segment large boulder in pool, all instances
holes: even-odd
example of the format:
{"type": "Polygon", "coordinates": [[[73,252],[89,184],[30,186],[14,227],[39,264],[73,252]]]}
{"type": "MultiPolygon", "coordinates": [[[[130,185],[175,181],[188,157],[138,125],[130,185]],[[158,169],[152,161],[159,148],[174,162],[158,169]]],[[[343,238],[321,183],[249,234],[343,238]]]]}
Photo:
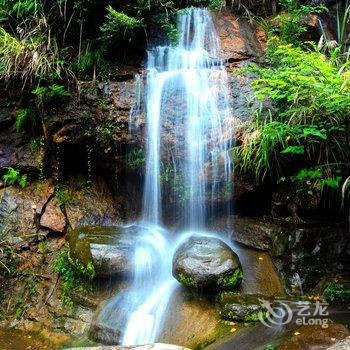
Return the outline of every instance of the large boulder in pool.
{"type": "Polygon", "coordinates": [[[89,226],[77,228],[68,233],[67,240],[69,244],[69,248],[70,258],[78,265],[86,266],[92,262],[97,277],[105,277],[113,275],[118,275],[131,273],[132,269],[133,238],[137,232],[137,226],[119,227],[110,227],[89,226]]]}
{"type": "Polygon", "coordinates": [[[238,257],[228,245],[218,238],[205,236],[193,235],[181,244],[176,251],[173,258],[173,276],[181,283],[192,289],[232,289],[239,285],[243,276],[242,268],[238,257]]]}

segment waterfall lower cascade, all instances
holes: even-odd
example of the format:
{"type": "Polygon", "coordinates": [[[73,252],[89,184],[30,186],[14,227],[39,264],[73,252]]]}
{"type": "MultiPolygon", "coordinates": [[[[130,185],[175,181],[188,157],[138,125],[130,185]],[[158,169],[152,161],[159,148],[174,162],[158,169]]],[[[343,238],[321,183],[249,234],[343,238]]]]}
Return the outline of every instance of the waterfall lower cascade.
{"type": "Polygon", "coordinates": [[[219,41],[210,12],[203,8],[189,8],[179,14],[178,21],[179,41],[177,45],[160,46],[149,50],[147,72],[144,79],[138,77],[139,82],[144,81],[144,100],[140,97],[131,114],[131,132],[134,128],[134,112],[144,110],[146,116],[147,134],[146,157],[146,173],[143,204],[143,226],[147,227],[137,240],[134,256],[134,271],[133,284],[126,298],[130,313],[127,318],[126,327],[122,337],[122,345],[137,345],[155,342],[159,337],[165,312],[177,283],[172,276],[172,258],[175,245],[170,239],[165,230],[161,229],[163,213],[162,208],[168,197],[162,190],[162,179],[171,174],[173,182],[182,193],[181,197],[176,195],[175,205],[180,209],[180,219],[185,230],[205,230],[206,219],[215,208],[219,196],[231,190],[232,163],[229,154],[232,136],[230,117],[228,81],[224,63],[220,58],[220,50],[219,41]]]}

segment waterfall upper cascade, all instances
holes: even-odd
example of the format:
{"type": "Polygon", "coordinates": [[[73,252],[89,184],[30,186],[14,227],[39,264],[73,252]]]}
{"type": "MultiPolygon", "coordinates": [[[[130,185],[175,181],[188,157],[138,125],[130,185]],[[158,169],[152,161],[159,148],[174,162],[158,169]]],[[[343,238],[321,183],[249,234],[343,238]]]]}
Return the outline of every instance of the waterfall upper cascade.
{"type": "Polygon", "coordinates": [[[135,113],[145,108],[147,130],[146,171],[143,205],[143,226],[147,227],[137,240],[134,256],[134,264],[135,268],[132,287],[124,299],[130,309],[121,343],[128,345],[151,343],[157,340],[166,308],[177,283],[172,276],[172,256],[176,243],[171,243],[165,231],[160,228],[162,221],[162,204],[167,200],[162,193],[161,179],[164,171],[164,157],[170,154],[172,175],[186,195],[182,196],[181,209],[182,225],[187,231],[204,230],[206,218],[215,207],[215,201],[221,192],[230,190],[232,165],[229,154],[231,134],[228,81],[224,63],[220,58],[220,50],[219,41],[210,12],[203,8],[189,8],[181,13],[178,18],[179,41],[177,45],[161,46],[149,50],[148,55],[147,73],[144,79],[138,77],[139,82],[144,81],[144,100],[140,97],[131,114],[131,132],[135,127],[135,113]]]}

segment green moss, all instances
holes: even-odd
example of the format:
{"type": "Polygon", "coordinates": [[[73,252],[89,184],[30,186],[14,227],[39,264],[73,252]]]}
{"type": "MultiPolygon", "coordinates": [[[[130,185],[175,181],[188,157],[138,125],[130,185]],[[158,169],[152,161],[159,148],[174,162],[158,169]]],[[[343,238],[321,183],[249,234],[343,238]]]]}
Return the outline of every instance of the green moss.
{"type": "Polygon", "coordinates": [[[230,332],[231,326],[223,323],[224,322],[219,322],[218,325],[212,335],[211,335],[205,340],[199,343],[195,344],[189,344],[189,347],[194,350],[200,350],[204,349],[219,339],[231,333],[230,332]]]}
{"type": "Polygon", "coordinates": [[[73,300],[70,296],[70,292],[76,292],[84,295],[88,292],[92,290],[92,280],[95,275],[95,270],[92,261],[85,265],[77,259],[74,260],[70,255],[67,246],[61,252],[55,264],[55,271],[60,273],[62,281],[62,302],[66,305],[72,306],[74,304],[73,300]]]}
{"type": "Polygon", "coordinates": [[[269,314],[265,311],[259,310],[258,311],[254,311],[244,316],[243,319],[244,322],[256,322],[260,320],[258,319],[266,319],[268,315],[269,314]]]}
{"type": "Polygon", "coordinates": [[[326,298],[328,302],[335,303],[349,303],[350,301],[350,289],[344,286],[343,284],[339,284],[334,282],[331,282],[327,284],[327,285],[324,292],[326,298]]]}
{"type": "Polygon", "coordinates": [[[220,277],[218,280],[217,284],[218,284],[220,288],[230,289],[238,285],[241,281],[243,277],[243,272],[241,268],[237,268],[234,272],[227,273],[221,276],[220,277]]]}
{"type": "Polygon", "coordinates": [[[179,273],[178,275],[178,279],[180,283],[190,288],[192,288],[197,289],[198,287],[197,282],[195,281],[190,277],[186,276],[182,273],[179,273]]]}

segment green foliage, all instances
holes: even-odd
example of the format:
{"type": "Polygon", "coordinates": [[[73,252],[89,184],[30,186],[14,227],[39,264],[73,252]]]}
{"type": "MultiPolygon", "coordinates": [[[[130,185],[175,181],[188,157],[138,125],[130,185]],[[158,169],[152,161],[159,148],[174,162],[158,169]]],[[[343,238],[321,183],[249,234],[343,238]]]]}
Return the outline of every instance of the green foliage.
{"type": "Polygon", "coordinates": [[[336,26],[337,29],[336,34],[336,40],[333,39],[333,37],[329,37],[327,32],[325,31],[324,26],[321,19],[319,22],[322,31],[322,35],[318,45],[326,54],[329,53],[338,60],[338,64],[344,64],[349,60],[350,56],[350,46],[349,48],[350,40],[349,34],[350,14],[350,4],[348,0],[346,0],[343,4],[337,3],[336,26]]]}
{"type": "Polygon", "coordinates": [[[210,9],[216,11],[214,10],[218,10],[225,6],[226,2],[225,0],[209,0],[207,5],[209,8],[210,9]]]}
{"type": "Polygon", "coordinates": [[[187,276],[182,273],[179,273],[178,275],[178,279],[180,283],[188,287],[193,289],[197,289],[198,287],[197,282],[192,279],[191,277],[187,276]]]}
{"type": "Polygon", "coordinates": [[[269,28],[270,34],[278,35],[279,38],[282,43],[287,43],[296,45],[300,45],[302,36],[307,30],[307,27],[303,21],[306,17],[312,13],[320,13],[325,11],[328,9],[324,6],[318,6],[306,5],[300,4],[300,0],[280,0],[280,3],[284,11],[283,11],[277,16],[275,18],[271,27],[269,28]]]}
{"type": "Polygon", "coordinates": [[[22,108],[17,111],[15,126],[17,132],[23,130],[26,125],[30,125],[32,129],[34,127],[35,127],[37,121],[37,117],[34,109],[30,107],[26,108],[22,108]]]}
{"type": "Polygon", "coordinates": [[[264,179],[267,175],[272,176],[277,175],[282,177],[285,157],[281,152],[286,149],[289,140],[293,139],[296,140],[295,134],[293,128],[288,124],[282,123],[284,122],[274,121],[271,117],[269,122],[262,122],[258,118],[256,124],[251,126],[250,131],[250,138],[246,140],[242,145],[238,146],[233,149],[234,154],[237,159],[237,164],[243,172],[252,172],[258,180],[264,179]]]}
{"type": "Polygon", "coordinates": [[[135,31],[139,29],[144,25],[143,21],[144,20],[129,16],[123,12],[119,12],[114,9],[109,5],[107,8],[107,13],[105,21],[100,28],[101,34],[101,40],[103,44],[106,49],[113,46],[117,42],[121,40],[126,40],[130,42],[135,36],[135,31]]]}
{"type": "Polygon", "coordinates": [[[246,322],[251,323],[259,321],[261,319],[265,319],[268,317],[268,313],[267,311],[257,310],[258,311],[253,311],[247,314],[243,317],[243,321],[246,322]]]}
{"type": "Polygon", "coordinates": [[[46,103],[51,103],[58,102],[70,96],[70,94],[62,85],[52,84],[54,85],[44,86],[40,86],[32,90],[32,94],[39,100],[46,103]]]}
{"type": "Polygon", "coordinates": [[[64,206],[70,199],[70,198],[68,190],[57,190],[55,194],[57,201],[57,202],[59,206],[64,206]]]}
{"type": "Polygon", "coordinates": [[[127,158],[127,164],[130,169],[135,169],[139,168],[144,165],[146,160],[144,152],[142,148],[141,148],[138,147],[134,148],[128,153],[127,158]]]}
{"type": "Polygon", "coordinates": [[[55,271],[61,274],[62,282],[62,302],[67,305],[73,305],[74,303],[71,297],[70,292],[76,292],[84,295],[88,292],[92,290],[92,280],[95,275],[94,265],[90,262],[85,266],[79,261],[75,261],[70,257],[68,249],[64,248],[61,252],[55,264],[55,271]]]}
{"type": "Polygon", "coordinates": [[[27,179],[27,175],[25,174],[20,174],[20,171],[11,167],[7,167],[9,168],[6,168],[6,172],[2,177],[2,179],[6,185],[18,185],[22,188],[26,187],[28,182],[27,179]]]}
{"type": "Polygon", "coordinates": [[[219,287],[222,288],[227,289],[231,289],[237,286],[241,281],[243,277],[243,272],[241,268],[237,268],[233,273],[229,273],[221,276],[220,277],[217,282],[219,287]]]}
{"type": "MultiPolygon", "coordinates": [[[[259,76],[253,84],[259,99],[263,101],[267,98],[274,102],[275,110],[269,111],[268,117],[263,118],[264,111],[257,115],[257,122],[250,127],[250,137],[233,150],[238,160],[238,164],[243,171],[254,174],[258,180],[262,180],[268,176],[274,179],[294,175],[289,172],[308,168],[312,169],[322,167],[323,176],[317,180],[317,187],[321,188],[326,185],[332,187],[338,186],[339,178],[336,173],[339,168],[339,163],[348,163],[349,147],[347,140],[347,127],[349,122],[350,110],[349,75],[346,69],[339,70],[332,58],[327,59],[324,55],[315,48],[307,51],[288,45],[282,45],[275,48],[270,53],[269,61],[271,65],[269,69],[253,67],[248,69],[259,76]]],[[[293,178],[295,182],[300,178],[300,174],[293,178]]]]}
{"type": "Polygon", "coordinates": [[[176,17],[174,14],[171,16],[165,14],[161,14],[156,17],[156,21],[161,28],[163,29],[170,41],[174,45],[178,43],[180,33],[176,26],[176,17]]]}
{"type": "Polygon", "coordinates": [[[32,137],[30,141],[31,147],[33,151],[37,151],[41,150],[44,146],[44,141],[42,137],[32,137]]]}
{"type": "Polygon", "coordinates": [[[322,190],[326,187],[326,188],[339,189],[342,180],[342,176],[340,176],[341,170],[339,169],[333,169],[327,165],[325,166],[321,166],[317,168],[305,168],[300,170],[297,174],[290,177],[291,182],[297,185],[298,191],[304,191],[311,195],[315,192],[322,190]]]}
{"type": "Polygon", "coordinates": [[[327,300],[328,301],[332,303],[350,303],[350,289],[346,287],[342,284],[333,282],[329,282],[331,283],[328,283],[324,292],[327,300]]]}
{"type": "Polygon", "coordinates": [[[42,23],[37,25],[36,29],[20,38],[14,36],[7,32],[4,28],[0,27],[0,79],[7,82],[11,82],[19,80],[22,84],[22,89],[27,85],[32,85],[36,82],[44,78],[61,77],[61,73],[63,68],[63,62],[60,57],[58,47],[54,38],[50,38],[37,34],[41,29],[42,23]]]}
{"type": "Polygon", "coordinates": [[[95,76],[104,77],[107,75],[108,63],[103,56],[101,49],[95,50],[92,49],[89,43],[80,57],[79,61],[76,66],[80,76],[85,80],[89,80],[95,76]]]}

